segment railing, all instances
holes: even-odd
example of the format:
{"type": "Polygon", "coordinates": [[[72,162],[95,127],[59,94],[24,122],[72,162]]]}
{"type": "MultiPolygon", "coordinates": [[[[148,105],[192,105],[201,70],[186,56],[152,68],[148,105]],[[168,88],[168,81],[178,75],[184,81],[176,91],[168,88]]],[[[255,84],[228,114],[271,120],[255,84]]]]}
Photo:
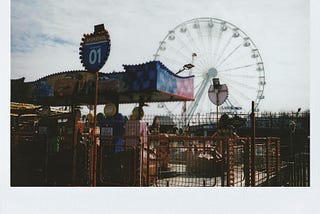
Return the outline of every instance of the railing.
{"type": "Polygon", "coordinates": [[[149,149],[145,151],[155,153],[157,170],[152,176],[157,178],[156,182],[153,183],[152,186],[182,186],[186,187],[199,186],[218,186],[224,178],[224,173],[225,171],[221,155],[213,144],[211,137],[199,137],[167,135],[153,135],[148,137],[149,149]]]}
{"type": "MultiPolygon", "coordinates": [[[[207,130],[210,134],[210,130],[216,130],[216,117],[217,119],[216,113],[212,112],[213,113],[198,114],[188,117],[189,119],[183,114],[177,115],[148,115],[144,116],[143,121],[147,122],[150,126],[152,124],[153,120],[156,116],[160,118],[163,131],[164,132],[170,133],[174,132],[173,127],[184,130],[187,126],[191,132],[195,132],[200,129],[207,130]]],[[[291,122],[294,121],[296,125],[296,128],[300,129],[303,128],[307,130],[309,129],[310,117],[310,112],[302,112],[298,113],[294,112],[280,113],[256,112],[255,115],[256,124],[256,128],[289,128],[291,122]]],[[[250,118],[249,114],[239,113],[240,114],[229,115],[231,123],[236,124],[236,126],[244,128],[249,128],[251,125],[250,118]]],[[[222,113],[217,117],[221,118],[222,113]]]]}
{"type": "MultiPolygon", "coordinates": [[[[277,186],[281,185],[292,186],[310,186],[310,168],[309,149],[305,152],[296,154],[292,159],[285,157],[280,157],[281,150],[285,149],[284,145],[280,148],[280,138],[256,138],[254,159],[250,158],[251,141],[250,137],[241,137],[234,135],[221,136],[217,135],[203,136],[190,136],[175,134],[149,134],[143,138],[139,136],[103,137],[99,135],[97,155],[97,167],[92,167],[94,154],[90,136],[83,136],[83,140],[78,140],[76,147],[67,149],[71,155],[65,156],[66,160],[71,161],[70,156],[76,154],[75,162],[76,171],[70,166],[75,173],[68,173],[75,178],[68,178],[68,185],[83,186],[89,185],[92,179],[92,171],[97,168],[97,184],[103,186],[212,186],[239,186],[266,185],[277,186]],[[255,171],[250,167],[253,159],[255,164],[255,171]],[[252,182],[252,177],[256,179],[252,182]]],[[[16,132],[11,138],[12,148],[13,177],[16,178],[16,172],[21,172],[19,164],[24,162],[21,158],[33,160],[32,154],[39,155],[40,153],[20,151],[22,147],[34,148],[29,143],[44,150],[41,154],[43,158],[42,175],[38,178],[44,180],[29,182],[29,185],[58,185],[50,173],[56,168],[49,163],[56,163],[49,154],[57,154],[57,151],[51,151],[53,145],[45,136],[40,139],[40,135],[21,133],[16,132]]],[[[18,181],[14,181],[12,185],[28,185],[18,181]]],[[[58,174],[64,179],[63,174],[58,174]]],[[[309,146],[309,141],[305,144],[309,146]]]]}
{"type": "MultiPolygon", "coordinates": [[[[104,136],[99,138],[97,169],[97,184],[100,186],[151,186],[160,187],[164,186],[185,187],[207,187],[232,186],[272,185],[271,181],[281,172],[280,150],[280,143],[278,138],[256,138],[255,150],[255,172],[251,168],[250,146],[251,138],[242,138],[235,135],[227,136],[212,136],[208,137],[198,136],[185,136],[170,134],[158,134],[156,135],[150,135],[146,138],[128,136],[118,137],[104,136]],[[256,173],[254,182],[250,181],[252,173],[256,173]],[[141,139],[147,139],[147,141],[141,141],[141,139]]],[[[92,148],[89,141],[78,144],[77,173],[77,185],[86,185],[91,178],[93,168],[92,163],[92,148]]]]}
{"type": "Polygon", "coordinates": [[[278,138],[258,138],[256,143],[255,162],[255,172],[250,168],[252,159],[249,154],[250,148],[250,138],[230,137],[212,137],[161,135],[148,136],[148,149],[143,151],[147,157],[151,153],[155,155],[156,165],[158,170],[147,173],[147,176],[151,176],[158,179],[150,185],[155,186],[237,186],[264,185],[268,184],[269,180],[278,174],[281,168],[280,155],[280,143],[278,138]],[[250,181],[252,173],[255,173],[255,182],[250,181]]]}
{"type": "Polygon", "coordinates": [[[310,157],[309,153],[302,153],[297,155],[296,155],[293,161],[286,162],[282,170],[281,177],[282,183],[284,186],[303,187],[309,187],[310,185],[310,157]]]}

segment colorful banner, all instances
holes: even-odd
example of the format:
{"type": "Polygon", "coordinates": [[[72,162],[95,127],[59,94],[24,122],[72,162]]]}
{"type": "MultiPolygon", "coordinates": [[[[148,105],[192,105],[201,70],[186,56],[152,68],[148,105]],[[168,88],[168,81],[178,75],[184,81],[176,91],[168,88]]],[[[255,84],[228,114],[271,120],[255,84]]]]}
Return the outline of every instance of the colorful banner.
{"type": "MultiPolygon", "coordinates": [[[[180,101],[184,101],[193,100],[193,76],[187,77],[180,77],[174,74],[170,71],[159,61],[152,61],[138,65],[124,65],[125,72],[113,73],[99,73],[99,84],[98,88],[99,92],[99,103],[113,102],[118,103],[138,103],[141,96],[149,97],[145,102],[180,101]]],[[[45,102],[51,105],[64,105],[67,103],[92,103],[95,87],[95,75],[86,71],[69,71],[50,75],[33,82],[24,82],[23,78],[16,80],[11,80],[11,101],[16,102],[23,102],[37,104],[45,102]]]]}
{"type": "Polygon", "coordinates": [[[174,74],[159,61],[151,61],[146,63],[137,65],[124,65],[125,70],[128,74],[129,83],[130,87],[133,91],[140,91],[155,90],[163,93],[181,97],[191,100],[194,98],[194,87],[193,83],[194,81],[193,76],[183,77],[174,74]]]}

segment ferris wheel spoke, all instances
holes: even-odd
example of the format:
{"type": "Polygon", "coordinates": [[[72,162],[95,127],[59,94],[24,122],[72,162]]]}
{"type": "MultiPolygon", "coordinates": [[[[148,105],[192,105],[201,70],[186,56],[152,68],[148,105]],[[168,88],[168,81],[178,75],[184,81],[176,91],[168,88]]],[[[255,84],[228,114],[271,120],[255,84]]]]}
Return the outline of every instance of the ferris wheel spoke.
{"type": "Polygon", "coordinates": [[[218,68],[227,60],[238,50],[239,50],[239,48],[243,45],[241,44],[240,44],[234,48],[219,64],[217,64],[216,68],[218,68]]]}
{"type": "Polygon", "coordinates": [[[207,44],[208,48],[207,56],[209,60],[209,65],[212,65],[213,63],[212,56],[211,52],[212,54],[212,27],[209,27],[208,46],[207,44]]]}
{"type": "Polygon", "coordinates": [[[198,65],[196,66],[206,69],[207,68],[207,64],[205,62],[202,58],[196,57],[198,58],[194,61],[194,65],[198,65]]]}
{"type": "Polygon", "coordinates": [[[252,86],[250,86],[241,82],[233,80],[232,80],[229,78],[224,77],[223,79],[228,80],[226,81],[232,82],[232,83],[243,87],[249,89],[253,90],[257,90],[259,89],[252,86]]]}
{"type": "MultiPolygon", "coordinates": [[[[189,63],[190,58],[181,51],[172,46],[173,45],[168,44],[167,47],[168,48],[172,49],[172,51],[176,53],[178,55],[182,56],[186,61],[187,62],[189,63]]],[[[185,63],[181,65],[187,64],[185,63]]]]}
{"type": "Polygon", "coordinates": [[[249,79],[253,78],[252,79],[256,78],[256,79],[260,77],[258,76],[251,75],[247,75],[235,74],[237,75],[233,74],[231,74],[227,73],[229,74],[222,73],[221,75],[221,73],[219,74],[223,77],[238,77],[251,78],[249,79]]]}
{"type": "Polygon", "coordinates": [[[203,78],[203,74],[201,74],[193,76],[198,79],[199,78],[203,78]]]}
{"type": "Polygon", "coordinates": [[[222,70],[219,71],[219,73],[225,72],[228,71],[232,71],[241,69],[251,67],[256,65],[256,63],[252,64],[250,64],[242,66],[235,67],[222,70]]]}
{"type": "Polygon", "coordinates": [[[208,67],[204,60],[201,58],[197,57],[196,59],[192,61],[194,63],[192,64],[196,66],[194,67],[198,67],[204,70],[205,70],[209,69],[206,67],[208,67]]]}
{"type": "Polygon", "coordinates": [[[197,60],[194,60],[193,66],[194,64],[196,68],[197,67],[204,71],[206,71],[208,68],[207,64],[205,63],[203,59],[199,58],[195,59],[197,60]]]}
{"type": "Polygon", "coordinates": [[[196,88],[195,86],[195,90],[197,91],[195,95],[195,99],[198,99],[204,91],[206,89],[206,85],[208,84],[206,80],[204,80],[204,81],[198,84],[196,88]]]}
{"type": "Polygon", "coordinates": [[[219,56],[216,62],[217,65],[219,62],[219,61],[224,54],[224,52],[225,52],[227,47],[229,46],[231,41],[233,37],[233,35],[231,35],[227,42],[220,53],[218,54],[219,56]]]}
{"type": "Polygon", "coordinates": [[[179,34],[175,34],[177,39],[177,42],[178,40],[180,44],[187,49],[188,52],[191,53],[191,60],[192,62],[192,57],[193,51],[189,45],[190,44],[188,44],[185,42],[180,38],[179,34]]]}
{"type": "MultiPolygon", "coordinates": [[[[203,52],[207,53],[206,52],[206,45],[204,44],[203,35],[201,29],[201,25],[199,25],[198,29],[197,27],[198,36],[200,39],[200,40],[202,47],[203,52]]],[[[209,63],[207,54],[206,56],[205,54],[206,58],[205,56],[204,60],[207,66],[209,63]]]]}
{"type": "MultiPolygon", "coordinates": [[[[171,63],[169,64],[173,64],[176,65],[178,68],[182,67],[180,66],[185,64],[185,62],[175,59],[171,58],[166,56],[160,55],[162,59],[166,60],[164,61],[171,63]]],[[[178,71],[170,70],[174,73],[178,71]]],[[[169,69],[173,69],[175,68],[171,68],[169,69]]]]}
{"type": "Polygon", "coordinates": [[[205,88],[209,81],[208,79],[204,79],[203,81],[198,84],[199,91],[198,89],[195,96],[197,100],[203,92],[205,88]]]}
{"type": "MultiPolygon", "coordinates": [[[[169,58],[171,57],[162,56],[163,59],[167,59],[165,60],[168,61],[174,64],[175,64],[180,67],[180,65],[184,64],[186,62],[181,61],[177,59],[169,58]]],[[[172,72],[174,72],[173,70],[172,72]]]]}
{"type": "Polygon", "coordinates": [[[205,90],[207,85],[208,85],[209,81],[208,79],[205,79],[201,84],[198,91],[196,93],[195,97],[195,101],[191,103],[189,109],[187,109],[187,115],[192,115],[197,108],[199,104],[199,102],[202,97],[203,96],[199,96],[203,94],[205,90]]]}
{"type": "MultiPolygon", "coordinates": [[[[228,63],[223,64],[218,70],[220,71],[234,67],[240,66],[244,65],[243,66],[247,64],[247,65],[251,64],[256,65],[256,62],[251,60],[244,62],[243,59],[243,54],[241,57],[241,55],[234,58],[233,59],[228,61],[228,63]]],[[[232,72],[232,70],[228,71],[226,72],[232,72]]],[[[245,71],[247,71],[247,69],[242,70],[245,71]]]]}
{"type": "MultiPolygon", "coordinates": [[[[246,98],[241,95],[236,96],[234,95],[229,97],[228,98],[230,103],[234,106],[236,105],[236,107],[243,107],[243,106],[246,101],[243,101],[244,98],[244,100],[248,99],[251,100],[248,98],[246,98]],[[241,98],[242,96],[242,100],[240,100],[241,98]]],[[[239,92],[236,89],[235,93],[239,92]]]]}
{"type": "Polygon", "coordinates": [[[207,72],[209,68],[205,65],[201,64],[200,64],[197,62],[196,62],[192,65],[196,66],[194,68],[196,71],[198,67],[199,69],[197,70],[201,72],[201,75],[203,75],[203,73],[207,72]]]}
{"type": "Polygon", "coordinates": [[[229,97],[228,97],[225,102],[226,103],[221,104],[223,105],[227,105],[225,106],[232,107],[230,108],[231,110],[233,106],[234,108],[235,105],[232,104],[229,97]]]}
{"type": "Polygon", "coordinates": [[[214,59],[213,64],[216,65],[217,63],[216,58],[217,60],[217,54],[220,46],[220,42],[222,35],[223,31],[219,31],[218,37],[216,42],[215,44],[215,48],[213,53],[213,57],[214,59]]]}
{"type": "Polygon", "coordinates": [[[199,81],[194,87],[195,91],[196,90],[200,87],[203,82],[204,81],[199,81]]]}
{"type": "Polygon", "coordinates": [[[234,98],[230,98],[228,96],[227,100],[228,104],[232,107],[242,107],[242,105],[238,100],[234,98]],[[232,101],[230,100],[232,99],[232,101]]]}
{"type": "MultiPolygon", "coordinates": [[[[191,34],[190,30],[187,28],[186,29],[186,33],[187,37],[191,43],[192,44],[192,48],[193,47],[197,50],[195,51],[197,55],[200,55],[198,54],[203,55],[201,54],[202,52],[198,47],[191,34]]],[[[201,59],[198,61],[198,62],[203,65],[204,65],[207,63],[201,59]]]]}
{"type": "MultiPolygon", "coordinates": [[[[243,97],[247,100],[252,100],[252,98],[250,98],[245,94],[243,93],[235,87],[231,85],[230,84],[230,88],[236,93],[243,97]]],[[[231,96],[234,97],[236,96],[231,96]]]]}
{"type": "Polygon", "coordinates": [[[226,100],[225,104],[226,102],[226,106],[227,105],[231,107],[235,106],[231,103],[231,102],[229,98],[229,96],[226,100]]]}

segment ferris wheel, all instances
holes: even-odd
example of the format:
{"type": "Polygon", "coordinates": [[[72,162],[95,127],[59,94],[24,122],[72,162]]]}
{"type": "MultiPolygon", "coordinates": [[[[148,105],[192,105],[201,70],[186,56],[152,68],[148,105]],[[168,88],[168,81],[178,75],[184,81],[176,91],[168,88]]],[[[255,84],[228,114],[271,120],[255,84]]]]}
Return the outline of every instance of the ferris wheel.
{"type": "Polygon", "coordinates": [[[220,111],[235,112],[249,112],[251,109],[251,101],[255,101],[255,110],[258,111],[258,106],[261,100],[264,99],[265,73],[263,62],[257,47],[248,35],[243,31],[234,25],[224,20],[209,17],[207,18],[196,18],[182,23],[170,30],[161,42],[153,58],[160,61],[172,71],[182,76],[194,75],[194,101],[185,103],[170,103],[159,106],[165,109],[168,113],[175,114],[183,112],[188,115],[193,115],[199,113],[209,113],[214,111],[215,107],[210,101],[208,97],[208,90],[212,82],[212,78],[219,78],[221,84],[226,84],[228,88],[228,99],[219,107],[220,111]]]}

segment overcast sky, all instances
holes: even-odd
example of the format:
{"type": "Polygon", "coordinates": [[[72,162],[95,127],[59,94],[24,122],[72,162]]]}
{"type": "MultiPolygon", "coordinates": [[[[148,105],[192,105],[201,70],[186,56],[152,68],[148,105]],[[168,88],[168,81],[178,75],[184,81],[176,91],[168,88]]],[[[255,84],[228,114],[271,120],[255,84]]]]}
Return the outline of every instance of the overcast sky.
{"type": "Polygon", "coordinates": [[[55,0],[11,0],[11,79],[26,77],[26,81],[33,81],[46,75],[62,71],[83,69],[79,59],[79,44],[83,33],[92,33],[94,25],[104,23],[111,36],[111,50],[109,58],[101,72],[122,71],[122,64],[139,64],[153,59],[153,55],[157,50],[159,43],[169,31],[179,24],[190,19],[202,17],[210,17],[219,18],[234,24],[245,32],[254,41],[260,52],[265,66],[266,84],[264,92],[265,98],[260,104],[260,109],[268,111],[280,111],[284,110],[295,111],[299,106],[304,110],[309,109],[309,0],[269,0],[265,1],[255,0],[177,0],[173,1],[165,0],[138,0],[124,1],[88,0],[84,1],[74,0],[69,0],[62,3],[55,0]]]}

